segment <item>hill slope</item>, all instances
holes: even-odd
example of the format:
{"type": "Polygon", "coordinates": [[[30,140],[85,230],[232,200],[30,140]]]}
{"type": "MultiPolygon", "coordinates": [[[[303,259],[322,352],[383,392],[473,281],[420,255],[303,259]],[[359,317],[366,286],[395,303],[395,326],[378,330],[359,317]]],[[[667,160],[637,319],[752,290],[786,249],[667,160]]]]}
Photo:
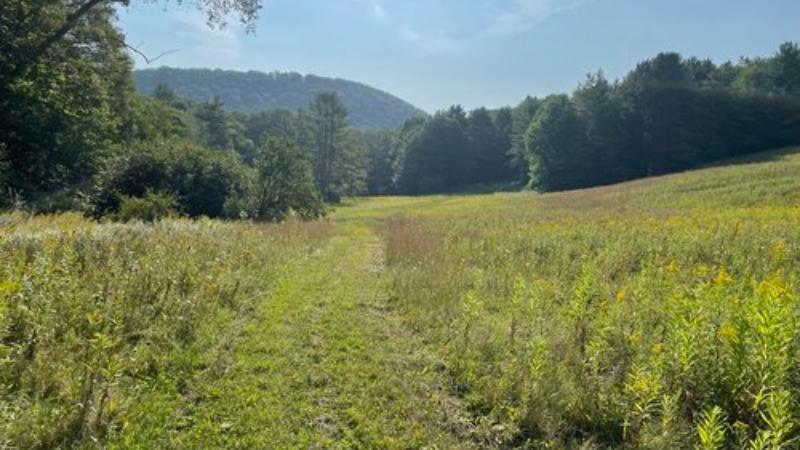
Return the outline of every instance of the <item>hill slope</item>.
{"type": "Polygon", "coordinates": [[[249,112],[274,108],[299,109],[307,106],[316,94],[322,91],[331,91],[339,94],[350,112],[351,125],[358,127],[378,128],[399,127],[406,119],[427,115],[424,111],[395,96],[363,84],[347,80],[280,72],[266,73],[252,71],[244,72],[204,69],[183,69],[163,67],[156,69],[139,70],[134,72],[134,80],[139,92],[149,96],[159,84],[167,85],[184,97],[198,101],[208,100],[216,96],[220,97],[228,108],[235,111],[249,112]]]}

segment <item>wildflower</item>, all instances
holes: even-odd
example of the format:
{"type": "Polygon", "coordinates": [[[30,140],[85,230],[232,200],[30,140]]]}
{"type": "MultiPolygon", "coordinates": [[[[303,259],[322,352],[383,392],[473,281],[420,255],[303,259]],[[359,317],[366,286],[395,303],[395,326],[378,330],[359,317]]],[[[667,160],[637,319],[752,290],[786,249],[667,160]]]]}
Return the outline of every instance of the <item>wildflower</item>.
{"type": "Polygon", "coordinates": [[[651,348],[651,353],[656,356],[659,355],[663,353],[664,347],[663,343],[658,342],[660,343],[655,343],[651,348]]]}
{"type": "Polygon", "coordinates": [[[793,299],[794,295],[792,291],[783,278],[776,274],[758,284],[756,288],[756,293],[776,299],[790,300],[793,299]]]}
{"type": "Polygon", "coordinates": [[[737,330],[734,325],[729,322],[724,322],[720,328],[719,332],[719,336],[722,341],[726,343],[730,343],[736,338],[738,334],[737,330]]]}
{"type": "Polygon", "coordinates": [[[679,266],[675,260],[673,260],[666,266],[666,271],[671,274],[677,274],[680,270],[679,266]]]}
{"type": "Polygon", "coordinates": [[[20,291],[22,287],[20,284],[10,281],[5,281],[0,284],[0,298],[12,295],[20,291]]]}
{"type": "Polygon", "coordinates": [[[722,286],[732,283],[733,279],[725,267],[722,267],[717,275],[714,280],[714,284],[717,286],[722,286]]]}
{"type": "Polygon", "coordinates": [[[695,269],[696,276],[701,277],[701,278],[705,277],[709,274],[710,270],[707,266],[703,265],[699,266],[695,269]]]}
{"type": "Polygon", "coordinates": [[[783,240],[778,240],[773,246],[771,250],[771,255],[774,260],[778,261],[782,261],[786,259],[789,253],[786,244],[783,240]]]}

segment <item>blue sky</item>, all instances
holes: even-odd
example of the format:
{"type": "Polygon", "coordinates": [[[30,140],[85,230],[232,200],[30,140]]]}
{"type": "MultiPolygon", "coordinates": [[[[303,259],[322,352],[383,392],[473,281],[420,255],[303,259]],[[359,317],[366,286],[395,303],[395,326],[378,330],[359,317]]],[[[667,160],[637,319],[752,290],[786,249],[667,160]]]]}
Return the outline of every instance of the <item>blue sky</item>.
{"type": "MultiPolygon", "coordinates": [[[[516,104],[525,96],[571,91],[588,73],[601,69],[612,79],[622,76],[640,60],[668,50],[719,61],[741,57],[771,55],[782,41],[800,41],[800,0],[264,0],[255,34],[248,34],[233,21],[224,31],[208,29],[203,15],[191,6],[178,6],[171,2],[152,4],[137,2],[119,11],[119,24],[131,43],[151,56],[178,49],[150,66],[200,67],[269,71],[293,71],[356,80],[387,91],[431,112],[457,103],[469,108],[481,106],[495,107],[516,104]]],[[[137,68],[148,67],[142,59],[136,58],[137,68]]]]}

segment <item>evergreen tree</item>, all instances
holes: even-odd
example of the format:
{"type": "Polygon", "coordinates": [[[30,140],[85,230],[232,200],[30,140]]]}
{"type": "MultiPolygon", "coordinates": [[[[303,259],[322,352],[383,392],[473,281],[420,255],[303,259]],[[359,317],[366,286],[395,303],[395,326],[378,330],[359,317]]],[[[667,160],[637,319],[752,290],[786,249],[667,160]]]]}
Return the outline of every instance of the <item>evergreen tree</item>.
{"type": "Polygon", "coordinates": [[[315,175],[320,192],[326,201],[338,201],[340,193],[336,192],[335,167],[341,156],[340,152],[342,135],[347,123],[348,112],[336,93],[324,92],[317,95],[309,107],[309,113],[311,120],[312,134],[315,146],[314,163],[315,175]]]}
{"type": "Polygon", "coordinates": [[[231,139],[228,127],[228,118],[222,102],[217,96],[212,101],[204,103],[195,115],[203,123],[203,139],[208,147],[220,150],[226,150],[231,148],[231,139]]]}
{"type": "Polygon", "coordinates": [[[457,107],[446,112],[438,114],[416,129],[413,124],[409,127],[408,134],[403,141],[404,148],[397,179],[397,187],[400,192],[406,194],[420,194],[440,192],[465,184],[471,175],[472,162],[468,157],[470,149],[470,144],[460,121],[466,121],[457,107]]]}
{"type": "Polygon", "coordinates": [[[495,181],[506,181],[510,182],[519,181],[519,177],[515,165],[514,156],[512,150],[513,124],[513,110],[510,108],[502,108],[496,112],[494,119],[496,158],[496,164],[495,168],[496,172],[495,181]]]}
{"type": "Polygon", "coordinates": [[[394,133],[387,131],[378,131],[367,134],[367,149],[368,147],[366,174],[367,191],[369,195],[386,195],[393,192],[394,188],[393,183],[395,151],[396,146],[395,142],[394,133]]]}
{"type": "Polygon", "coordinates": [[[473,161],[472,166],[472,172],[469,182],[476,183],[498,182],[510,179],[508,159],[509,160],[511,121],[511,115],[510,110],[502,110],[497,113],[494,120],[484,107],[470,112],[468,119],[467,132],[471,148],[470,157],[473,161]]]}

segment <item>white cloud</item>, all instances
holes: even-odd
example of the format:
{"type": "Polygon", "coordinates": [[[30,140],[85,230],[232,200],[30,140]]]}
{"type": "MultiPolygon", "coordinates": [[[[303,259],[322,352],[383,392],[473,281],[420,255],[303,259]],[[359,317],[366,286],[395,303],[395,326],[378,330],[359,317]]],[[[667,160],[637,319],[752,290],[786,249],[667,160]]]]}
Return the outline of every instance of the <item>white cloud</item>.
{"type": "Polygon", "coordinates": [[[425,54],[432,54],[453,52],[458,50],[462,47],[457,40],[449,36],[442,34],[435,35],[433,34],[422,34],[413,28],[407,25],[400,28],[400,36],[406,43],[410,44],[419,51],[425,54]]]}
{"type": "Polygon", "coordinates": [[[233,26],[227,26],[221,29],[209,27],[206,18],[200,11],[182,9],[174,11],[171,16],[172,21],[176,22],[176,29],[175,34],[183,43],[187,43],[191,48],[180,50],[185,50],[198,54],[209,60],[209,65],[216,65],[237,60],[243,55],[242,43],[233,26]]]}
{"type": "Polygon", "coordinates": [[[487,27],[480,33],[479,37],[492,37],[513,35],[526,32],[539,23],[558,13],[575,8],[588,0],[512,0],[510,5],[505,9],[501,11],[492,19],[487,27]]]}
{"type": "MultiPolygon", "coordinates": [[[[502,6],[487,14],[488,18],[483,27],[479,26],[466,33],[449,29],[446,22],[433,31],[430,25],[422,30],[414,25],[413,14],[392,14],[386,9],[384,0],[356,0],[364,7],[368,7],[373,19],[394,30],[401,40],[423,54],[451,53],[459,50],[477,40],[514,35],[524,33],[538,24],[559,13],[572,9],[591,0],[503,0],[502,6]]],[[[452,20],[452,17],[442,17],[441,20],[452,20]]]]}
{"type": "Polygon", "coordinates": [[[381,22],[387,19],[387,13],[384,7],[380,3],[374,2],[372,5],[373,16],[375,20],[381,22]]]}
{"type": "Polygon", "coordinates": [[[358,0],[359,3],[369,8],[373,19],[377,22],[382,23],[395,33],[402,41],[412,46],[415,50],[425,54],[430,54],[455,51],[459,46],[456,40],[442,33],[437,34],[427,33],[423,33],[394,16],[384,7],[383,3],[376,0],[358,0]]]}

